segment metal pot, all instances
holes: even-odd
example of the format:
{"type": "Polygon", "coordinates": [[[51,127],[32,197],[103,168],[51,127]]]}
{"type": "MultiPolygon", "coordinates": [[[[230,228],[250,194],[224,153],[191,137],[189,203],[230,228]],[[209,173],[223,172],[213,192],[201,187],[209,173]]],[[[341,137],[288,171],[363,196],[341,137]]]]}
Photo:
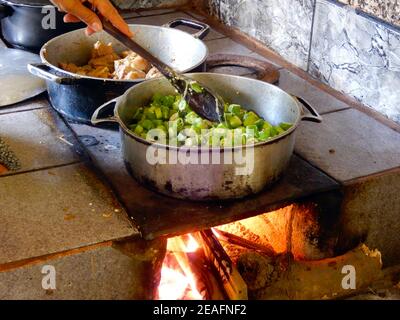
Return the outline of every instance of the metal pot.
{"type": "Polygon", "coordinates": [[[295,132],[301,120],[320,122],[321,118],[316,111],[303,100],[302,102],[275,86],[261,81],[243,77],[229,75],[205,73],[196,73],[187,75],[201,82],[223,95],[226,101],[234,102],[253,110],[273,125],[283,122],[294,123],[293,127],[284,133],[269,141],[251,146],[220,149],[210,148],[192,148],[194,158],[198,163],[185,164],[181,161],[171,164],[154,163],[154,158],[148,156],[154,155],[162,157],[165,153],[172,158],[175,154],[183,160],[188,153],[188,149],[151,143],[131,133],[128,129],[129,122],[135,112],[136,108],[146,105],[154,93],[173,94],[174,90],[166,79],[157,79],[144,82],[130,89],[122,96],[100,107],[94,114],[92,118],[93,125],[110,121],[119,123],[124,161],[134,178],[159,192],[176,198],[196,200],[206,200],[239,198],[260,192],[279,178],[287,166],[293,152],[295,140],[295,132]],[[107,117],[100,117],[109,107],[115,101],[114,115],[107,117]],[[245,160],[246,166],[241,165],[239,160],[229,163],[229,159],[245,160]],[[304,105],[309,112],[305,114],[304,105]],[[209,158],[209,164],[204,160],[209,158]]]}
{"type": "MultiPolygon", "coordinates": [[[[112,43],[116,51],[120,52],[126,49],[122,44],[104,32],[87,37],[83,29],[68,33],[53,39],[44,45],[40,52],[43,64],[32,64],[27,67],[31,73],[46,80],[51,104],[59,113],[72,120],[84,123],[90,123],[90,118],[97,107],[112,99],[121,95],[129,88],[144,80],[116,80],[82,76],[62,70],[58,66],[60,62],[70,62],[80,65],[85,65],[90,58],[90,53],[95,42],[100,40],[106,43],[112,43]]],[[[210,29],[208,25],[187,19],[177,19],[162,27],[146,25],[129,25],[135,36],[135,40],[164,62],[182,72],[195,71],[204,71],[206,61],[208,54],[208,48],[200,39],[206,36],[210,29]],[[185,25],[201,30],[193,35],[174,28],[179,25],[185,25]]]]}
{"type": "Polygon", "coordinates": [[[44,43],[57,36],[83,27],[83,24],[78,24],[72,23],[67,24],[63,22],[63,18],[64,14],[60,12],[47,0],[0,0],[0,16],[3,36],[10,46],[38,53],[44,43]]]}

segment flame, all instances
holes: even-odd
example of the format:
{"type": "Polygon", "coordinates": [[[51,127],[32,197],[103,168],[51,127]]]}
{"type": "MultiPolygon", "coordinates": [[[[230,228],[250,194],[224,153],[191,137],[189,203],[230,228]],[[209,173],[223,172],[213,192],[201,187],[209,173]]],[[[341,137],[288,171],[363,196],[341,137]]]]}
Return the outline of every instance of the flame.
{"type": "Polygon", "coordinates": [[[192,253],[198,250],[200,246],[199,245],[195,239],[190,233],[188,236],[188,241],[187,243],[185,252],[192,253]]]}
{"type": "Polygon", "coordinates": [[[158,290],[159,300],[177,300],[181,299],[184,295],[187,287],[188,287],[189,283],[188,279],[180,272],[169,267],[163,266],[161,273],[161,281],[158,290]]]}
{"type": "Polygon", "coordinates": [[[219,239],[220,239],[220,234],[219,234],[217,229],[215,228],[211,228],[212,231],[215,236],[219,239]]]}
{"type": "Polygon", "coordinates": [[[197,283],[196,278],[190,267],[190,262],[187,253],[195,253],[200,247],[195,238],[190,234],[185,236],[168,239],[167,249],[168,251],[166,258],[164,260],[161,272],[161,279],[158,291],[159,300],[203,300],[203,296],[197,288],[197,283]]]}
{"type": "MultiPolygon", "coordinates": [[[[307,205],[291,205],[275,211],[216,227],[211,229],[234,264],[246,250],[255,250],[268,255],[278,255],[289,251],[296,259],[305,260],[308,256],[312,257],[322,255],[314,243],[310,243],[309,234],[318,233],[319,225],[317,219],[317,212],[313,204],[307,205]]],[[[188,234],[183,236],[168,239],[167,254],[162,267],[161,280],[158,291],[160,300],[182,300],[187,299],[200,300],[224,296],[225,285],[221,292],[218,283],[219,279],[209,272],[208,268],[213,265],[207,252],[203,251],[201,245],[202,241],[197,242],[198,234],[188,234]]]]}

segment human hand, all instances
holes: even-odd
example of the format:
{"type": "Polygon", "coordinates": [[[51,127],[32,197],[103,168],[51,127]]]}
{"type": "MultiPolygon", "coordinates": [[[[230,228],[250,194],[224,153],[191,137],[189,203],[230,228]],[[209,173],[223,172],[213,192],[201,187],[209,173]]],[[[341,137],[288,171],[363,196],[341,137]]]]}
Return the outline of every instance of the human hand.
{"type": "Polygon", "coordinates": [[[95,12],[83,5],[84,2],[89,2],[95,10],[96,9],[117,28],[125,34],[131,37],[132,33],[126,23],[109,0],[50,0],[54,5],[58,7],[60,11],[68,13],[64,17],[64,22],[77,22],[84,21],[87,25],[86,33],[90,35],[103,29],[101,21],[95,12]]]}

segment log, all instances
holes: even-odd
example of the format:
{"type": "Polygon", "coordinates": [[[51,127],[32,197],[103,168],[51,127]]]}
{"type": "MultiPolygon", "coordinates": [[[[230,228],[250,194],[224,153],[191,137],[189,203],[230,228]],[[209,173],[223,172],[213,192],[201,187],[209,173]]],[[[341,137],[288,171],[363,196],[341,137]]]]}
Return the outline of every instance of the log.
{"type": "Polygon", "coordinates": [[[204,253],[204,250],[199,250],[194,253],[190,253],[188,254],[193,273],[200,275],[198,277],[202,282],[205,288],[204,293],[204,300],[225,300],[226,298],[224,291],[217,279],[215,274],[208,263],[208,260],[204,253]]]}
{"type": "Polygon", "coordinates": [[[250,298],[262,300],[273,299],[307,300],[314,299],[335,299],[349,295],[353,291],[368,287],[372,283],[382,276],[382,265],[380,252],[376,250],[372,251],[365,245],[360,245],[359,247],[341,256],[315,261],[294,261],[287,255],[282,255],[278,257],[266,257],[254,252],[249,252],[244,254],[239,258],[238,265],[238,269],[246,283],[248,287],[250,298]],[[348,273],[341,273],[344,266],[354,266],[356,273],[356,285],[355,289],[343,289],[342,282],[348,273]]]}
{"type": "Polygon", "coordinates": [[[203,299],[212,300],[224,300],[225,298],[217,280],[213,274],[212,270],[210,270],[211,266],[208,266],[208,259],[205,255],[204,250],[200,247],[190,252],[186,252],[187,244],[182,237],[177,237],[168,239],[168,254],[173,255],[177,264],[183,273],[188,278],[191,288],[194,288],[202,295],[203,299]]]}
{"type": "Polygon", "coordinates": [[[253,242],[243,238],[219,229],[214,229],[214,231],[217,235],[218,239],[229,244],[240,246],[240,247],[248,249],[257,251],[265,255],[270,256],[275,256],[276,254],[272,247],[270,246],[259,244],[253,242]]]}
{"type": "Polygon", "coordinates": [[[173,252],[176,259],[180,267],[186,276],[188,280],[191,287],[197,290],[201,293],[202,289],[203,288],[198,288],[197,285],[200,281],[195,276],[191,269],[191,264],[189,260],[188,254],[181,249],[185,248],[185,244],[182,238],[180,237],[175,237],[177,238],[172,238],[168,240],[168,248],[173,252]]]}
{"type": "Polygon", "coordinates": [[[366,288],[360,288],[360,290],[356,290],[349,293],[349,295],[345,297],[346,299],[357,300],[400,300],[400,265],[391,267],[382,270],[382,277],[381,277],[366,288]]]}
{"type": "Polygon", "coordinates": [[[224,289],[226,294],[230,300],[247,300],[248,298],[246,284],[235,266],[210,228],[198,233],[194,236],[203,244],[204,253],[214,268],[219,277],[221,284],[224,289]]]}

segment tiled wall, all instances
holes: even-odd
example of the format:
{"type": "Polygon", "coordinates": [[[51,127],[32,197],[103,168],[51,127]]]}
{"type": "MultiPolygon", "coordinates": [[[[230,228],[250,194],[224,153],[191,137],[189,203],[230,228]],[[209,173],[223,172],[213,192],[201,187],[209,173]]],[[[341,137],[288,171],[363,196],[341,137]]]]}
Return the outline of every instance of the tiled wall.
{"type": "Polygon", "coordinates": [[[347,5],[350,5],[355,8],[372,15],[378,18],[398,26],[400,26],[400,0],[337,0],[340,2],[347,5]]]}
{"type": "Polygon", "coordinates": [[[306,70],[307,65],[313,13],[313,0],[211,0],[209,4],[209,10],[227,25],[238,28],[250,35],[261,41],[271,48],[280,53],[284,58],[306,70]]]}
{"type": "Polygon", "coordinates": [[[190,0],[112,0],[113,3],[121,9],[138,9],[153,8],[164,7],[179,6],[187,4],[190,0]]]}
{"type": "Polygon", "coordinates": [[[384,1],[372,0],[342,0],[338,1],[324,0],[205,0],[210,14],[214,15],[227,25],[237,28],[263,42],[290,62],[307,71],[314,77],[355,98],[400,124],[400,27],[375,18],[363,12],[355,11],[354,6],[368,12],[373,11],[376,16],[389,22],[398,19],[400,12],[399,0],[384,1]],[[352,6],[345,6],[340,2],[351,2],[352,6]]]}
{"type": "Polygon", "coordinates": [[[315,17],[309,69],[310,74],[333,87],[350,95],[394,120],[400,123],[400,31],[378,23],[364,16],[359,15],[345,7],[341,9],[335,4],[322,0],[317,0],[317,9],[315,17]]]}

